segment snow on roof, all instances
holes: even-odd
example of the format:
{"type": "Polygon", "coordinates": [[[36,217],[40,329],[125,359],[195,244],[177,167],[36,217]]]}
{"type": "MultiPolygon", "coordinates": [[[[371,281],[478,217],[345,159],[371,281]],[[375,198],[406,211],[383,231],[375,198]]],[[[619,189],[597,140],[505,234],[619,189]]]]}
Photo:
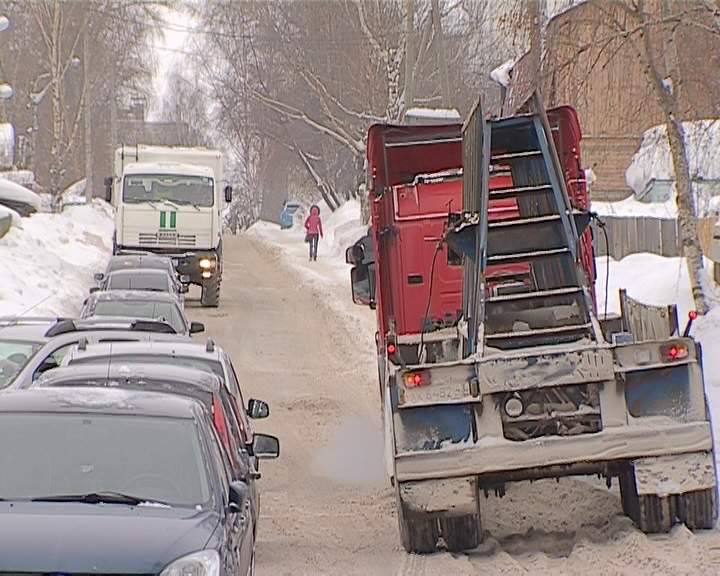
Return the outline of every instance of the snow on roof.
{"type": "Polygon", "coordinates": [[[0,166],[4,168],[8,168],[13,166],[14,162],[15,133],[13,125],[8,123],[2,123],[0,126],[0,166]]]}
{"type": "MultiPolygon", "coordinates": [[[[711,209],[712,181],[720,181],[720,120],[703,120],[683,123],[690,172],[698,198],[698,211],[704,213],[711,209]]],[[[644,132],[640,146],[625,173],[626,181],[638,197],[644,195],[655,182],[668,181],[671,189],[671,197],[674,205],[675,189],[674,182],[675,178],[674,169],[668,143],[665,125],[658,125],[644,132]]]]}
{"type": "Polygon", "coordinates": [[[463,122],[460,113],[455,109],[436,109],[415,107],[406,110],[403,118],[404,122],[415,120],[442,120],[448,123],[458,123],[463,122]]]}
{"type": "Polygon", "coordinates": [[[674,198],[664,202],[642,202],[632,196],[623,200],[615,202],[599,202],[593,201],[591,204],[591,210],[601,216],[630,217],[646,217],[664,219],[673,219],[677,217],[677,207],[674,198]]]}
{"type": "Polygon", "coordinates": [[[510,59],[494,69],[490,73],[490,77],[492,80],[505,87],[509,87],[511,80],[511,74],[514,67],[517,62],[517,59],[510,59]]]}
{"type": "Polygon", "coordinates": [[[40,197],[35,193],[28,189],[7,179],[0,177],[0,204],[4,200],[15,203],[27,204],[36,210],[40,210],[41,201],[40,197]]]}
{"type": "Polygon", "coordinates": [[[545,0],[544,5],[544,10],[545,22],[548,22],[552,19],[586,2],[588,0],[545,0]]]}

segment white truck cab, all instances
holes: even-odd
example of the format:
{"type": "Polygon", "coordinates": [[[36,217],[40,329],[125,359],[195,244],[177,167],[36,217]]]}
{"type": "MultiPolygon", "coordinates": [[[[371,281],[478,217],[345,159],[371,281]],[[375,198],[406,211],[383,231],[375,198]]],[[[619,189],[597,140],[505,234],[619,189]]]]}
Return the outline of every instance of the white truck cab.
{"type": "Polygon", "coordinates": [[[137,145],[133,146],[122,146],[116,150],[113,176],[106,179],[106,197],[116,209],[115,218],[114,254],[145,252],[163,254],[172,258],[179,274],[188,276],[191,283],[202,287],[201,302],[203,306],[218,306],[222,270],[222,212],[232,198],[232,189],[224,180],[222,152],[210,149],[137,145]]]}

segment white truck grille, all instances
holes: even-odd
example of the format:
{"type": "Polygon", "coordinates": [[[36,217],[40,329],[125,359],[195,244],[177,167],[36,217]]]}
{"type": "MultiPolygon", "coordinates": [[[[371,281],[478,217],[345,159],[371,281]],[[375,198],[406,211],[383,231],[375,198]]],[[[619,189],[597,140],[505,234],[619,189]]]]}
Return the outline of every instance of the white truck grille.
{"type": "Polygon", "coordinates": [[[139,246],[188,247],[195,247],[197,243],[197,237],[193,234],[180,234],[173,232],[161,232],[157,233],[138,233],[138,244],[139,246]]]}

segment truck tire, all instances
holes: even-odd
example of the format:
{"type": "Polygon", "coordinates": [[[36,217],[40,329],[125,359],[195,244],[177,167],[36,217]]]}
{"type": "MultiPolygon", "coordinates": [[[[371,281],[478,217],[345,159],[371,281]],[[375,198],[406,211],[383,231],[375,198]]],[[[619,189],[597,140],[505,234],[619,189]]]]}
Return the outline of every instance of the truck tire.
{"type": "Polygon", "coordinates": [[[409,510],[397,494],[396,499],[400,537],[403,547],[408,553],[421,554],[427,554],[435,551],[439,534],[437,518],[428,513],[409,510]]]}
{"type": "Polygon", "coordinates": [[[201,302],[202,307],[219,307],[220,289],[220,285],[221,279],[220,275],[216,275],[216,276],[202,283],[201,302]]]}
{"type": "Polygon", "coordinates": [[[452,552],[460,552],[476,548],[481,543],[481,526],[479,514],[468,514],[459,516],[448,516],[440,518],[440,532],[448,550],[452,552]]]}
{"type": "Polygon", "coordinates": [[[634,470],[622,474],[620,478],[620,487],[623,510],[644,533],[659,533],[668,532],[676,521],[683,523],[691,530],[713,528],[716,520],[716,490],[711,488],[662,497],[655,495],[638,495],[635,483],[634,470]]]}

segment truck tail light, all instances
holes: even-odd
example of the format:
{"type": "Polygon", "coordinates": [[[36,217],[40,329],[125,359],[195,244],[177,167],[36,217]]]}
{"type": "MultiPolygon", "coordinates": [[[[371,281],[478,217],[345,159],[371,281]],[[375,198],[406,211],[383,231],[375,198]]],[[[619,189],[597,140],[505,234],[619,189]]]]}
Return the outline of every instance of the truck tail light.
{"type": "Polygon", "coordinates": [[[417,372],[409,372],[404,374],[403,378],[406,388],[412,388],[416,387],[429,385],[431,382],[430,372],[426,371],[419,371],[417,372]]]}
{"type": "Polygon", "coordinates": [[[687,359],[689,355],[689,351],[687,345],[681,342],[676,342],[665,345],[660,348],[661,360],[664,362],[672,362],[687,359]]]}

